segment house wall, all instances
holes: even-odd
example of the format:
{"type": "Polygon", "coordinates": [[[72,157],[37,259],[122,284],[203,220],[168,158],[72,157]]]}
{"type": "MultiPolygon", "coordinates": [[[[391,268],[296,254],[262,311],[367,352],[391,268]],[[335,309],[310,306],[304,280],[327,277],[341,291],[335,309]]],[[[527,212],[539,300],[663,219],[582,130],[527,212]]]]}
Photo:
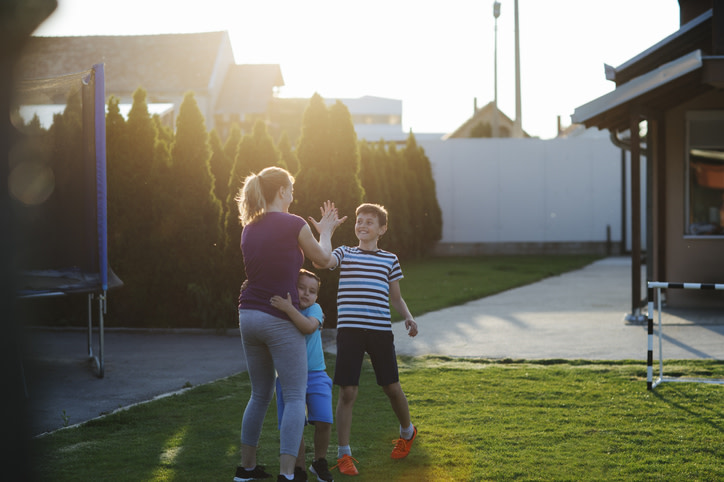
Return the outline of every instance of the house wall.
{"type": "MultiPolygon", "coordinates": [[[[666,262],[668,279],[658,281],[704,283],[724,283],[724,237],[701,237],[684,235],[685,210],[685,115],[688,110],[703,110],[724,109],[724,93],[715,91],[695,99],[667,112],[666,119],[666,200],[666,262]]],[[[724,291],[698,291],[673,289],[667,291],[667,303],[672,306],[724,307],[724,291]]]]}
{"type": "MultiPolygon", "coordinates": [[[[436,185],[437,195],[443,215],[443,237],[437,248],[437,254],[593,253],[620,253],[622,207],[621,203],[621,151],[606,138],[576,138],[545,140],[500,138],[496,139],[458,139],[418,141],[430,160],[436,185]]],[[[645,231],[641,243],[645,247],[645,231]]]]}

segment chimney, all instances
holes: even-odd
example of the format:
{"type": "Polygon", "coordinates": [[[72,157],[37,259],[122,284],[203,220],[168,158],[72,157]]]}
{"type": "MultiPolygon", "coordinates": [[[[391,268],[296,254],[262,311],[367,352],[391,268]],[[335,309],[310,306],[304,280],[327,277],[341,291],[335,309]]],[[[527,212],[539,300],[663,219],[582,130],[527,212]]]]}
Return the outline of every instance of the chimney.
{"type": "Polygon", "coordinates": [[[477,103],[477,97],[474,97],[474,110],[473,115],[475,115],[476,114],[478,110],[477,103]]]}

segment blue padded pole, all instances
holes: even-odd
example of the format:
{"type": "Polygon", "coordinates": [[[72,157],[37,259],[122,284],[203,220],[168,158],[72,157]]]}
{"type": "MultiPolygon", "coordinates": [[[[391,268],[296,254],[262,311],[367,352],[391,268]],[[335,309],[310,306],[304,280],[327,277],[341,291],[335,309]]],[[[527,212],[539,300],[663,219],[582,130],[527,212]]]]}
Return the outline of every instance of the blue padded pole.
{"type": "Polygon", "coordinates": [[[104,293],[108,288],[108,263],[107,240],[107,194],[106,171],[106,138],[105,115],[105,86],[104,63],[92,65],[95,75],[94,89],[95,127],[95,142],[97,197],[98,227],[99,257],[101,283],[104,293]]]}

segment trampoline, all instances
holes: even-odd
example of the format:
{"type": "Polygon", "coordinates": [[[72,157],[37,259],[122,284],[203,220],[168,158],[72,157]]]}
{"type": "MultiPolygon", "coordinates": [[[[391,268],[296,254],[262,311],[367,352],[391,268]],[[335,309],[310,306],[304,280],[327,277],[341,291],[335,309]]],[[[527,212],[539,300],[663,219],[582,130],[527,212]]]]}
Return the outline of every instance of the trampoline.
{"type": "Polygon", "coordinates": [[[88,343],[88,357],[93,362],[97,376],[104,378],[104,322],[108,290],[124,285],[109,266],[107,244],[105,91],[104,64],[95,64],[90,70],[47,79],[22,80],[18,82],[13,113],[13,123],[24,136],[10,156],[9,188],[11,194],[17,258],[17,297],[23,299],[80,295],[87,295],[88,343]],[[38,113],[49,108],[61,109],[65,103],[63,113],[55,112],[49,127],[43,126],[38,113]],[[97,319],[97,345],[94,341],[94,318],[97,319]]]}

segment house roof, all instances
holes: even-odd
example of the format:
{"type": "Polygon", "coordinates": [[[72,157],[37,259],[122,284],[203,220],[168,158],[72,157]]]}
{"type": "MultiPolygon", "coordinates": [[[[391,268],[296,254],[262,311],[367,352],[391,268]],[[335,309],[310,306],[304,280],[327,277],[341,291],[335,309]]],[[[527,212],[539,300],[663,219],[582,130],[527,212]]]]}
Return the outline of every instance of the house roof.
{"type": "MultiPolygon", "coordinates": [[[[451,134],[444,136],[445,139],[454,138],[469,137],[470,132],[478,123],[483,122],[492,123],[493,115],[495,107],[494,102],[490,102],[481,108],[476,110],[474,114],[451,134]]],[[[499,109],[498,108],[499,118],[499,125],[507,127],[511,132],[514,123],[515,122],[499,109]]],[[[527,138],[530,137],[527,133],[523,132],[523,137],[527,138]]]]}
{"type": "Polygon", "coordinates": [[[128,36],[29,37],[16,70],[16,76],[20,79],[47,78],[86,70],[96,63],[104,63],[106,74],[106,91],[110,94],[131,93],[141,86],[149,92],[159,93],[185,91],[205,92],[208,88],[220,49],[226,47],[231,51],[228,33],[224,31],[199,33],[128,36]]]}
{"type": "Polygon", "coordinates": [[[581,123],[588,127],[621,131],[629,128],[631,109],[640,109],[642,114],[662,112],[713,89],[724,86],[724,59],[719,51],[723,46],[717,44],[712,31],[724,24],[724,12],[711,9],[685,24],[676,32],[615,69],[607,69],[607,77],[617,83],[615,90],[575,109],[571,119],[573,123],[581,123]]]}
{"type": "Polygon", "coordinates": [[[252,65],[234,65],[230,67],[225,78],[221,93],[217,101],[215,112],[220,113],[234,113],[238,112],[253,113],[263,113],[268,111],[268,105],[273,93],[270,87],[279,87],[285,85],[279,64],[254,64],[252,65]]]}

